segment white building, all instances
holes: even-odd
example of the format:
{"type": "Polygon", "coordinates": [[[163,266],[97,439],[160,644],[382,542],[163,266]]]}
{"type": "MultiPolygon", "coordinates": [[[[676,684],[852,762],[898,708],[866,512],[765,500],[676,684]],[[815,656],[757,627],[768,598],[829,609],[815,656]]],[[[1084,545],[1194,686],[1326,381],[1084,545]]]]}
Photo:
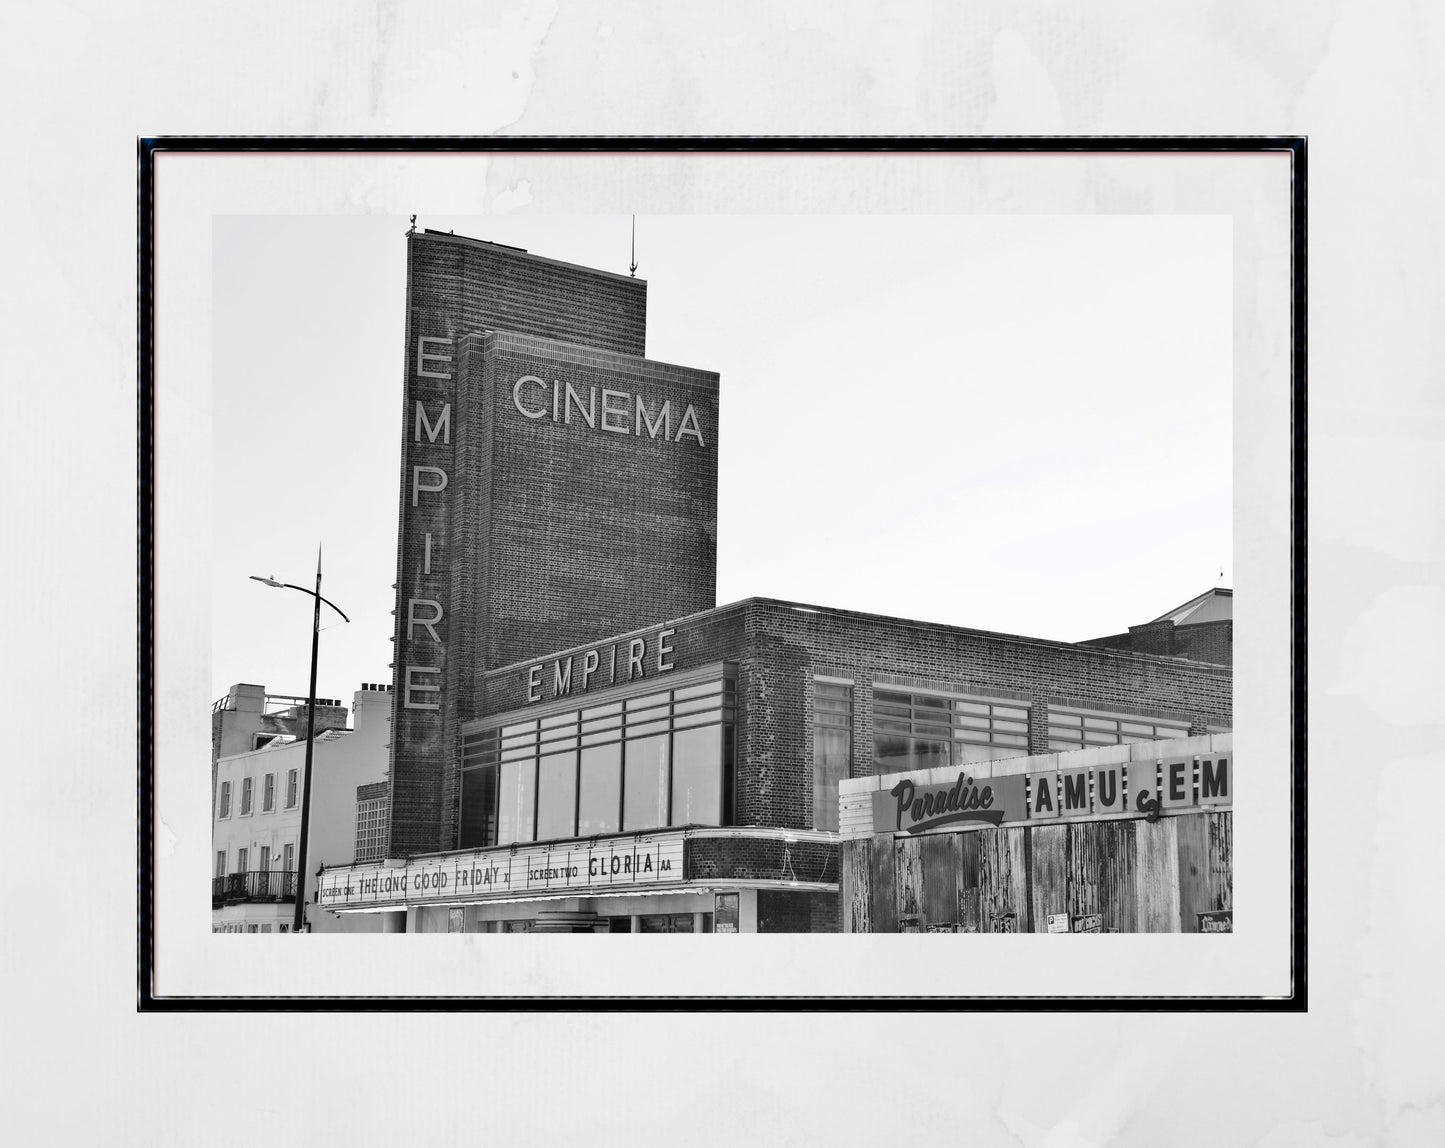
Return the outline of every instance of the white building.
{"type": "MultiPolygon", "coordinates": [[[[213,932],[290,932],[294,920],[297,864],[305,771],[305,732],[297,737],[278,736],[256,749],[220,757],[216,764],[213,834],[213,932]]],[[[313,749],[313,770],[305,897],[307,922],[315,932],[380,932],[379,918],[321,912],[315,906],[316,872],[323,866],[346,865],[374,854],[369,844],[377,840],[376,809],[375,786],[386,783],[392,696],[387,686],[367,685],[354,693],[354,728],[318,731],[313,749]],[[358,814],[358,788],[368,789],[358,814]],[[363,839],[361,857],[357,852],[358,835],[363,839]]]]}

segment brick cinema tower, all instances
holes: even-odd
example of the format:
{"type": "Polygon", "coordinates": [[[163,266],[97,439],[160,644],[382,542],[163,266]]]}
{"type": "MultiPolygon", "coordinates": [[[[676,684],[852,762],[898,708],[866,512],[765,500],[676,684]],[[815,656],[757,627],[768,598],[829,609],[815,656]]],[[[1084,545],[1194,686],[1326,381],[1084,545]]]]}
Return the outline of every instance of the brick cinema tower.
{"type": "Polygon", "coordinates": [[[473,239],[425,230],[408,236],[407,316],[397,564],[389,857],[406,857],[455,847],[461,726],[478,711],[481,676],[544,650],[562,648],[715,607],[718,374],[645,360],[646,282],[473,239]]]}

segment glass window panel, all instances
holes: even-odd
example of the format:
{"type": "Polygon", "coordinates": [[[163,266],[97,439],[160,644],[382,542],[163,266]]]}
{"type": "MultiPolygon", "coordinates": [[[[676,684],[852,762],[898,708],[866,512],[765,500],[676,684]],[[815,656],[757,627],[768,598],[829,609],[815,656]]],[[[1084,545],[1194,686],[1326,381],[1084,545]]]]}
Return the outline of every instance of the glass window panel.
{"type": "Polygon", "coordinates": [[[537,840],[547,840],[573,837],[575,830],[577,787],[577,753],[574,751],[540,757],[538,769],[537,819],[537,840]]]}
{"type": "Polygon", "coordinates": [[[840,780],[850,776],[850,736],[847,730],[814,729],[813,828],[832,831],[838,831],[838,790],[840,780]]]}
{"type": "Polygon", "coordinates": [[[621,730],[614,728],[613,730],[583,735],[581,739],[582,746],[592,746],[621,741],[621,730]]]}
{"type": "Polygon", "coordinates": [[[529,734],[502,739],[501,744],[503,749],[511,748],[521,746],[530,746],[535,744],[536,740],[536,734],[534,732],[529,734]]]}
{"type": "Polygon", "coordinates": [[[1156,727],[1155,736],[1160,739],[1189,736],[1187,728],[1170,727],[1160,726],[1156,727]]]}
{"type": "Polygon", "coordinates": [[[1017,722],[996,720],[993,724],[993,728],[997,731],[1027,732],[1027,722],[1017,722]]]}
{"type": "Polygon", "coordinates": [[[875,739],[875,773],[884,773],[943,767],[951,764],[950,742],[902,737],[894,735],[877,735],[875,739]]]}
{"type": "MultiPolygon", "coordinates": [[[[695,714],[687,715],[674,719],[673,724],[674,729],[682,729],[697,726],[720,724],[723,715],[716,711],[695,714]]],[[[665,727],[665,722],[658,725],[665,727]]]]}
{"type": "Polygon", "coordinates": [[[534,744],[522,747],[503,751],[501,755],[501,760],[505,762],[523,759],[530,760],[535,756],[536,750],[534,744]]]}
{"type": "Polygon", "coordinates": [[[665,717],[663,720],[650,722],[634,726],[629,726],[628,733],[629,738],[637,737],[665,731],[669,728],[669,721],[665,717]]]}
{"type": "Polygon", "coordinates": [[[912,727],[908,722],[895,719],[879,719],[875,717],[875,730],[903,733],[908,733],[912,727]]]}
{"type": "Polygon", "coordinates": [[[577,710],[568,713],[553,715],[549,717],[542,718],[540,724],[543,730],[577,722],[578,716],[577,710]]]}
{"type": "Polygon", "coordinates": [[[874,690],[875,703],[888,703],[908,705],[910,701],[910,694],[886,690],[874,690]]]}
{"type": "Polygon", "coordinates": [[[874,712],[878,713],[908,717],[911,713],[910,707],[906,704],[895,704],[883,703],[875,700],[874,708],[874,712]]]}
{"type": "Polygon", "coordinates": [[[1084,726],[1089,729],[1104,730],[1108,730],[1113,731],[1117,729],[1117,722],[1112,719],[1089,717],[1084,718],[1084,726]]]}
{"type": "Polygon", "coordinates": [[[677,714],[709,710],[721,709],[722,704],[721,695],[714,696],[675,704],[672,711],[677,714]]]}
{"type": "Polygon", "coordinates": [[[497,767],[465,770],[462,775],[461,805],[459,820],[458,848],[476,848],[489,847],[496,844],[497,767]]]}
{"type": "Polygon", "coordinates": [[[963,745],[957,747],[960,752],[959,764],[1022,756],[1025,751],[1012,747],[996,745],[963,745]]]}
{"type": "Polygon", "coordinates": [[[1027,737],[1022,735],[1000,734],[995,734],[993,740],[995,742],[1002,745],[1013,746],[1027,746],[1027,737]]]}
{"type": "Polygon", "coordinates": [[[815,712],[851,712],[851,700],[846,698],[835,699],[823,697],[815,698],[815,712]]]}
{"type": "Polygon", "coordinates": [[[950,726],[931,723],[916,722],[913,729],[914,733],[921,737],[943,740],[947,740],[951,735],[952,731],[950,726]]]}
{"type": "Polygon", "coordinates": [[[628,741],[625,745],[623,802],[623,832],[665,826],[668,813],[667,789],[668,773],[668,734],[628,741]]]}
{"type": "Polygon", "coordinates": [[[1098,731],[1087,731],[1084,738],[1086,743],[1093,745],[1103,745],[1118,744],[1117,735],[1111,733],[1098,731]]]}
{"type": "Polygon", "coordinates": [[[912,702],[916,708],[931,709],[951,709],[952,701],[948,698],[925,695],[915,695],[912,702]]]}
{"type": "Polygon", "coordinates": [[[568,749],[575,749],[577,745],[577,738],[574,731],[568,731],[569,736],[559,737],[550,741],[544,740],[541,744],[539,753],[546,754],[568,749]]]}
{"type": "Polygon", "coordinates": [[[1069,714],[1051,710],[1048,715],[1048,719],[1051,724],[1058,725],[1069,725],[1078,726],[1082,718],[1078,715],[1069,714]]]}
{"type": "Polygon", "coordinates": [[[669,708],[665,706],[627,713],[627,723],[630,728],[642,723],[666,718],[669,713],[669,708]]]}
{"type": "Polygon", "coordinates": [[[583,836],[618,832],[621,787],[621,744],[615,742],[609,745],[585,748],[581,752],[578,835],[583,836]]]}
{"type": "Polygon", "coordinates": [[[534,731],[536,727],[535,721],[527,721],[502,727],[501,734],[505,737],[511,736],[530,731],[534,731]]]}
{"type": "Polygon", "coordinates": [[[672,825],[717,825],[721,823],[722,780],[721,776],[722,740],[720,728],[714,726],[681,731],[674,735],[672,749],[672,825]]]}
{"type": "Polygon", "coordinates": [[[1022,720],[1026,721],[1028,717],[1028,710],[1023,708],[995,706],[993,711],[995,717],[1022,720]]]}
{"type": "Polygon", "coordinates": [[[665,705],[669,700],[669,695],[666,691],[641,697],[626,700],[626,709],[630,712],[636,710],[640,710],[659,705],[665,705]]]}
{"type": "Polygon", "coordinates": [[[535,763],[530,758],[524,762],[500,765],[498,829],[497,844],[503,845],[515,842],[533,840],[535,799],[535,763]]]}
{"type": "Polygon", "coordinates": [[[680,700],[711,694],[716,694],[722,691],[723,683],[720,679],[708,683],[679,689],[674,692],[675,699],[680,700]]]}
{"type": "Polygon", "coordinates": [[[1127,722],[1122,722],[1120,727],[1123,732],[1127,733],[1152,737],[1154,730],[1153,724],[1142,724],[1127,722]]]}
{"type": "Polygon", "coordinates": [[[986,704],[960,701],[956,701],[955,706],[956,710],[961,713],[978,714],[987,714],[990,707],[986,704]]]}
{"type": "Polygon", "coordinates": [[[585,733],[618,728],[621,724],[621,714],[611,716],[583,722],[580,729],[585,733]]]}
{"type": "Polygon", "coordinates": [[[987,729],[989,725],[989,720],[986,716],[982,717],[965,714],[956,715],[955,721],[960,727],[977,728],[987,729]]]}
{"type": "Polygon", "coordinates": [[[608,715],[619,714],[621,710],[621,702],[616,702],[589,708],[580,711],[583,719],[596,718],[608,715]]]}

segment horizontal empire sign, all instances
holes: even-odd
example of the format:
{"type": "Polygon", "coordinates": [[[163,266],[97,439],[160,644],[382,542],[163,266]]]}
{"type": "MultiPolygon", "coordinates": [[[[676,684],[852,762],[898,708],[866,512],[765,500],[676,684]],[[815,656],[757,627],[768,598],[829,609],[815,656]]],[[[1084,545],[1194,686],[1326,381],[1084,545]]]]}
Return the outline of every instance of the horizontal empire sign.
{"type": "Polygon", "coordinates": [[[683,878],[683,838],[679,836],[635,836],[595,842],[567,842],[560,845],[486,850],[415,859],[400,867],[348,867],[327,871],[321,875],[318,899],[323,908],[336,909],[385,904],[419,904],[458,900],[478,900],[521,893],[568,889],[589,891],[680,882],[683,878]]]}
{"type": "Polygon", "coordinates": [[[1211,755],[1060,770],[975,779],[964,769],[953,783],[924,784],[904,777],[891,787],[871,794],[874,832],[915,834],[1036,823],[1049,820],[1152,815],[1181,812],[1202,807],[1220,808],[1232,805],[1232,755],[1211,755]]]}

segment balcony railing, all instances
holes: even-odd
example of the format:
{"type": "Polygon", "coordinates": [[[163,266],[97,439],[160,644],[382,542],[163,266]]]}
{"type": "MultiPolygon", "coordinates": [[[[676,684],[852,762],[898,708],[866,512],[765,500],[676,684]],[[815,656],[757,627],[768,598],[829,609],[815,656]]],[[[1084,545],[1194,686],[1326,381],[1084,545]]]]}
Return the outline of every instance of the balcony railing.
{"type": "Polygon", "coordinates": [[[213,907],[240,902],[294,902],[296,897],[296,872],[288,870],[238,872],[213,878],[213,907]]]}

